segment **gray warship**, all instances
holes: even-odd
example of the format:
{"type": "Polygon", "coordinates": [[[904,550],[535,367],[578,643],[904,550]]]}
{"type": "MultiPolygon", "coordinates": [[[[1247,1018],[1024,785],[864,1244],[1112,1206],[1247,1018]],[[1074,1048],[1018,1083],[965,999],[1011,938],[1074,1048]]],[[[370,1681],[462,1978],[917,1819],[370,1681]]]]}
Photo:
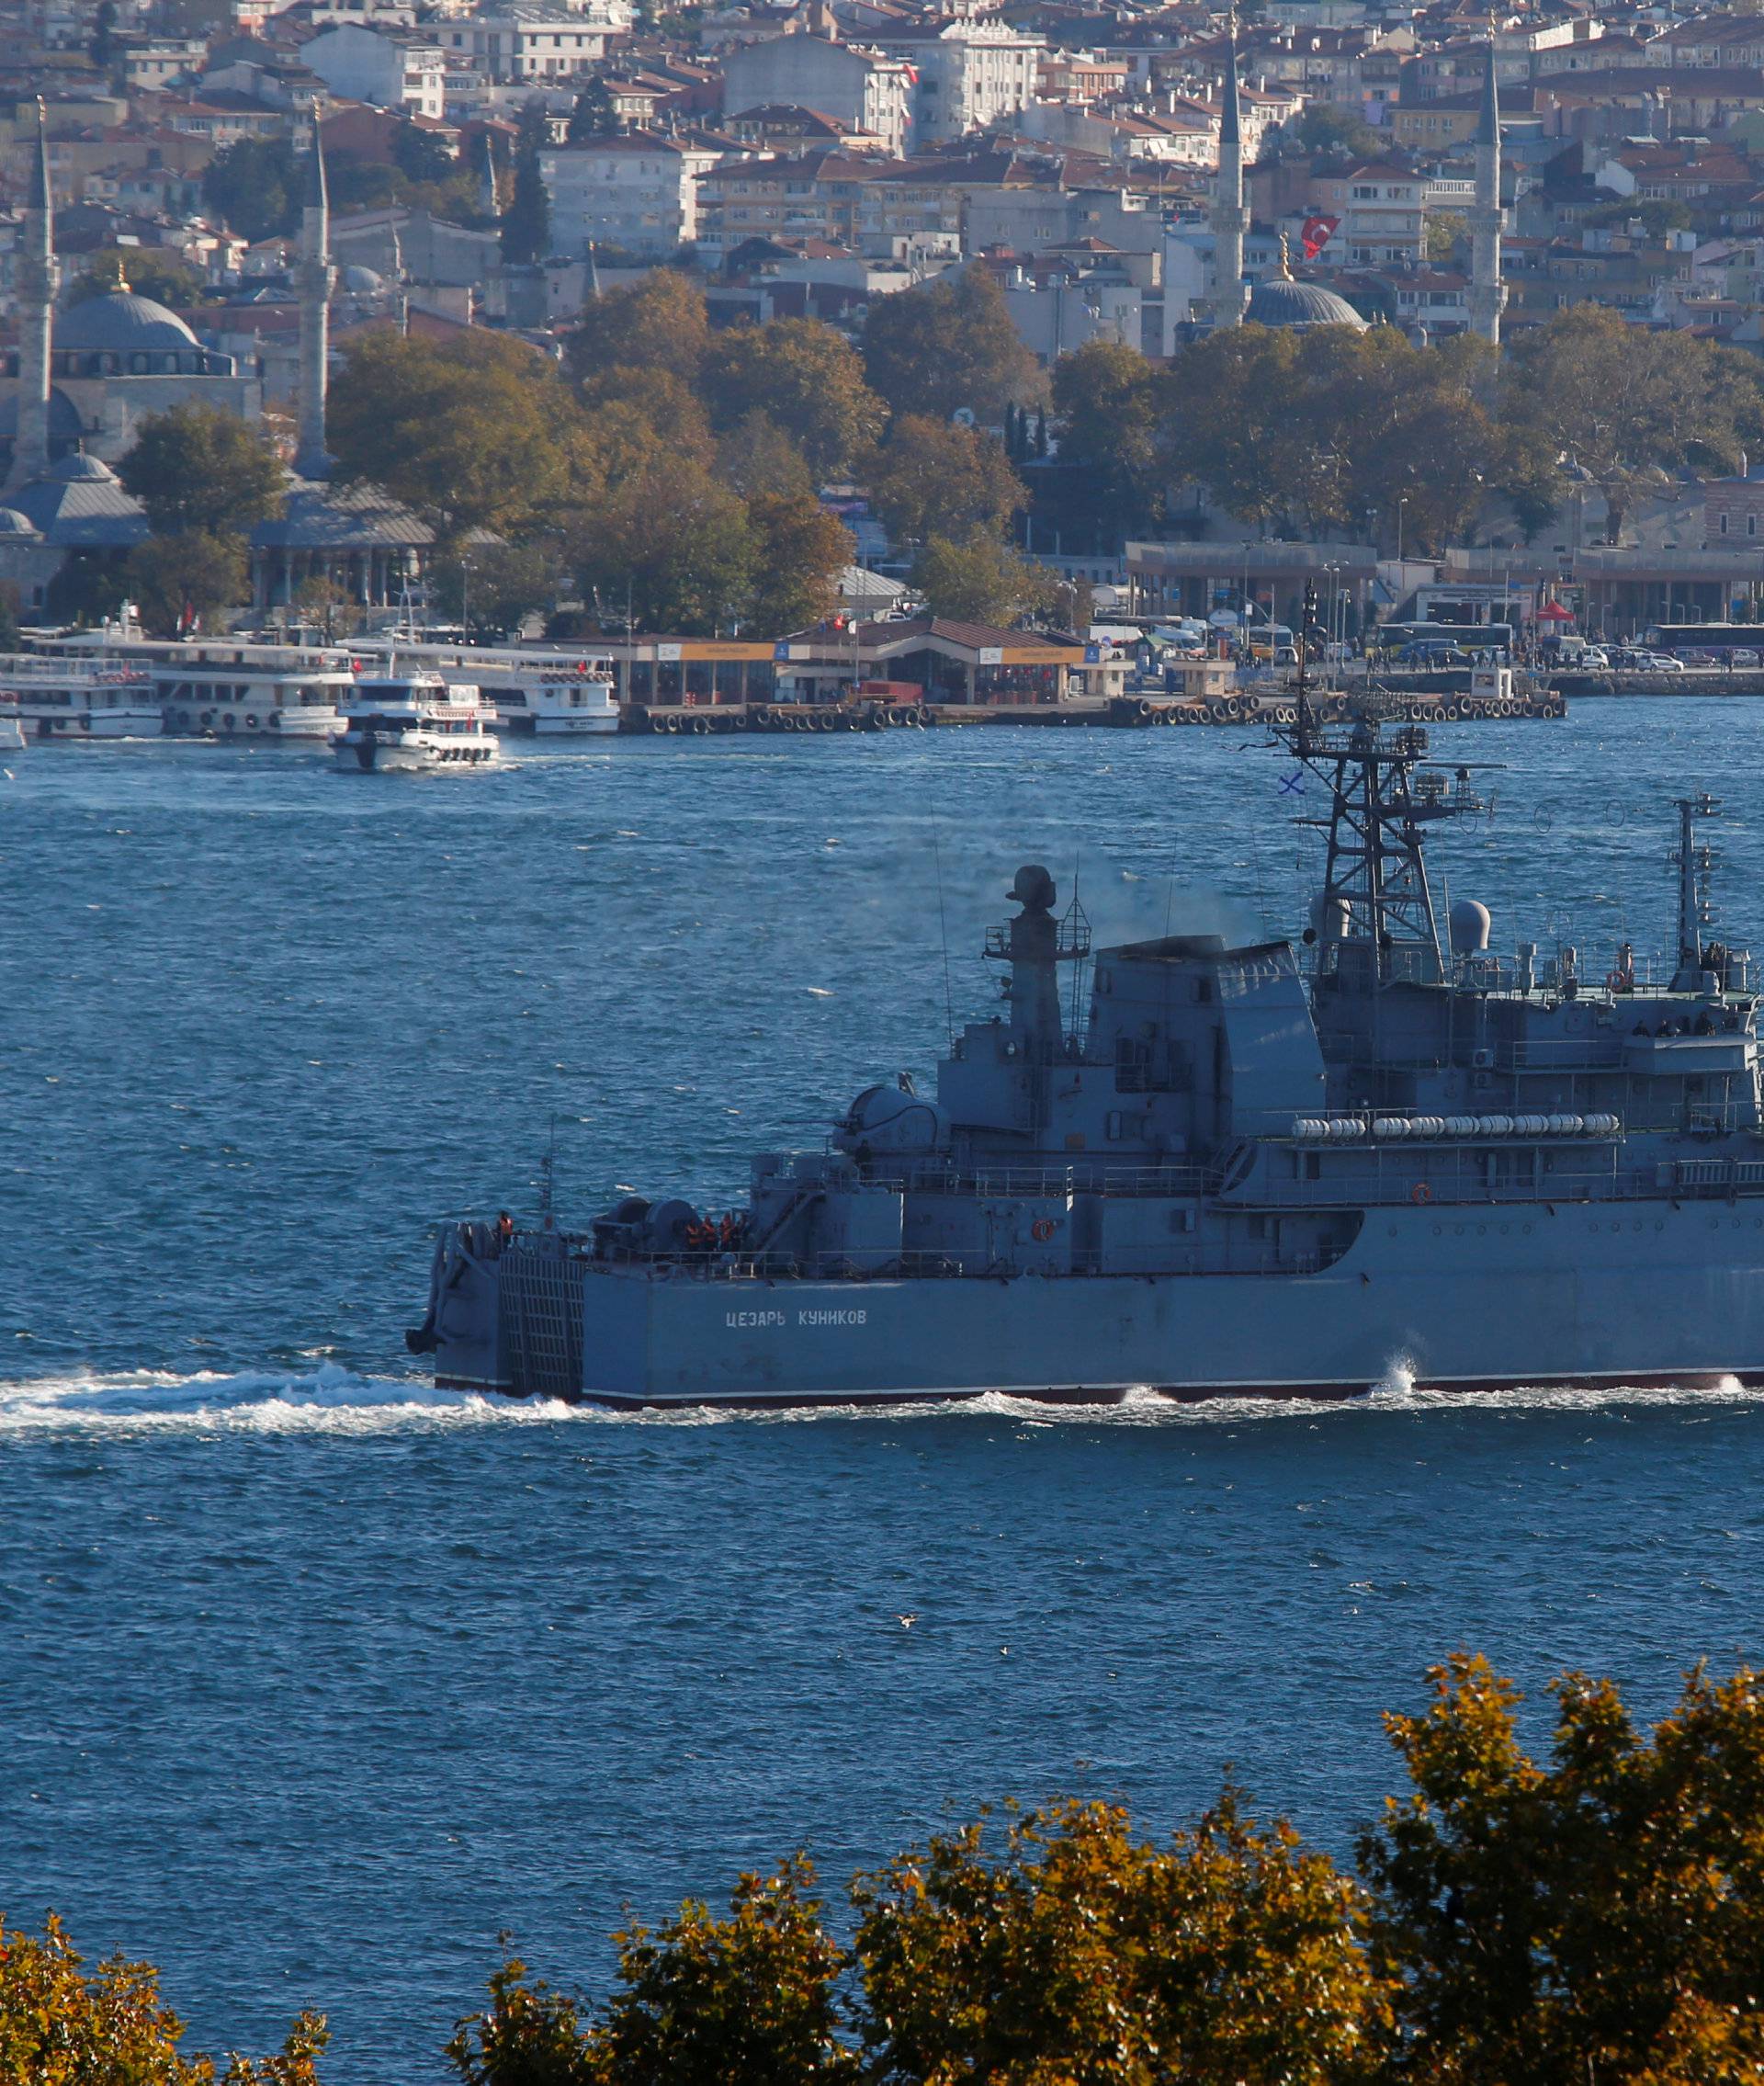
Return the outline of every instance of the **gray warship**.
{"type": "Polygon", "coordinates": [[[425,1321],[405,1336],[443,1387],[634,1407],[849,1403],[1012,1395],[1089,1403],[1143,1389],[1175,1398],[1358,1396],[1401,1374],[1437,1389],[1764,1382],[1764,1142],[1751,961],[1713,935],[1706,796],[1676,805],[1677,952],[1651,969],[1623,944],[1601,969],[1567,946],[1493,953],[1487,910],[1461,900],[1441,933],[1422,846],[1430,828],[1485,809],[1473,771],[1430,762],[1425,731],[1367,715],[1323,726],[1301,696],[1295,723],[1275,734],[1325,793],[1323,885],[1301,937],[1241,946],[1188,934],[1096,948],[1076,901],[1062,912],[1045,867],[1016,872],[1013,917],[989,934],[985,953],[1003,967],[1004,1010],[965,1027],[941,1063],[934,1098],[903,1075],[859,1092],[821,1150],[757,1155],[746,1208],[715,1219],[679,1198],[630,1196],[572,1232],[546,1209],[536,1223],[449,1222],[439,1230],[425,1321]]]}

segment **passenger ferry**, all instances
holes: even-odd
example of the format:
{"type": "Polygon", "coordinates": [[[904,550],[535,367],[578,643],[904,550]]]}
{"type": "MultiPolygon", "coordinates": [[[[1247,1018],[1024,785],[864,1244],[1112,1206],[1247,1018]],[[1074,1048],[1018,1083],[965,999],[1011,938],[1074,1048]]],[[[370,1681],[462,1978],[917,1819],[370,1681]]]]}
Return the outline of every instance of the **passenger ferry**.
{"type": "Polygon", "coordinates": [[[75,741],[156,738],[162,735],[163,719],[149,675],[141,668],[102,660],[60,659],[16,653],[0,656],[0,690],[17,703],[6,705],[26,739],[75,741]]]}
{"type": "MultiPolygon", "coordinates": [[[[398,659],[443,674],[460,672],[469,675],[492,709],[495,729],[507,734],[562,741],[616,733],[620,721],[612,659],[554,651],[493,650],[410,641],[401,637],[394,642],[398,659]]],[[[368,655],[391,649],[384,640],[361,640],[354,649],[368,655]]]]}
{"type": "Polygon", "coordinates": [[[475,684],[450,683],[436,672],[421,670],[357,680],[343,733],[335,743],[336,765],[343,772],[415,772],[447,771],[492,765],[501,759],[500,745],[492,726],[493,713],[475,684]]]}
{"type": "Polygon", "coordinates": [[[17,697],[9,691],[0,690],[0,754],[22,751],[27,744],[17,697]]]}
{"type": "Polygon", "coordinates": [[[220,641],[154,640],[140,636],[138,623],[130,622],[44,641],[44,652],[95,658],[139,668],[149,677],[167,734],[279,740],[306,744],[329,741],[338,735],[356,685],[353,663],[347,651],[220,641]]]}

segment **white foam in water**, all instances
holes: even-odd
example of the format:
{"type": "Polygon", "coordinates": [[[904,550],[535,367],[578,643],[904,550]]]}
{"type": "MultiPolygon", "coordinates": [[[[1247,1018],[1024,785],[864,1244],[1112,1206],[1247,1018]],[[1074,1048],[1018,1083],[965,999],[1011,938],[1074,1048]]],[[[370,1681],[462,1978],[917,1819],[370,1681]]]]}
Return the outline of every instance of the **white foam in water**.
{"type": "Polygon", "coordinates": [[[303,1374],[266,1370],[186,1375],[156,1371],[80,1374],[0,1385],[0,1437],[60,1433],[222,1434],[231,1433],[361,1434],[512,1425],[568,1424],[683,1427],[883,1421],[893,1424],[979,1418],[1045,1428],[1243,1425],[1246,1422],[1376,1413],[1421,1415],[1450,1411],[1585,1411],[1615,1407],[1747,1406],[1760,1396],[1730,1377],[1715,1388],[1533,1387],[1467,1393],[1418,1388],[1409,1362],[1398,1356],[1364,1398],[1338,1400],[1261,1398],[1175,1401],[1141,1387],[1108,1402],[1062,1405],[1001,1392],[939,1402],[841,1403],[781,1409],[684,1408],[635,1411],[438,1390],[411,1379],[362,1377],[329,1363],[303,1374]]]}

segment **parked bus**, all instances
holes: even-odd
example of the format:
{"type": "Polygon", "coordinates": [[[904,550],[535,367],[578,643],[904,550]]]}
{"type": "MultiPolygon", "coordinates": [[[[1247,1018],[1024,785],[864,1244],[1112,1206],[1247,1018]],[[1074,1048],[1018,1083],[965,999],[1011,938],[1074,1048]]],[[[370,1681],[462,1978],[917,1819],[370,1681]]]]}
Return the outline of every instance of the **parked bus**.
{"type": "Polygon", "coordinates": [[[1453,646],[1472,653],[1495,650],[1510,658],[1514,636],[1513,625],[1504,622],[1468,624],[1425,620],[1410,620],[1382,624],[1375,634],[1376,642],[1387,651],[1415,645],[1453,646]]]}
{"type": "Polygon", "coordinates": [[[1764,624],[1705,622],[1702,623],[1663,623],[1649,629],[1646,641],[1655,649],[1681,657],[1705,653],[1718,660],[1724,653],[1743,651],[1764,654],[1764,624]]]}

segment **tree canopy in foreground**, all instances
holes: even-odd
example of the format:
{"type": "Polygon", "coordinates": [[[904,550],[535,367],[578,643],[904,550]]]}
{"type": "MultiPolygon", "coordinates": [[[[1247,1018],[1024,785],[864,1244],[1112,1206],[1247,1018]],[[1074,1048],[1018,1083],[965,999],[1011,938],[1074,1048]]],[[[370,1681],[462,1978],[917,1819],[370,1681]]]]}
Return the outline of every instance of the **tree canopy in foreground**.
{"type": "MultiPolygon", "coordinates": [[[[738,1880],[724,1911],[693,1899],[657,1929],[634,1921],[617,1936],[615,1987],[597,2003],[557,1989],[512,1957],[492,1976],[488,2006],[460,2022],[446,2054],[463,2086],[1749,2086],[1764,2080],[1764,1679],[1747,1671],[1719,1685],[1693,1672],[1675,1708],[1649,1732],[1637,1728],[1612,1684],[1571,1673],[1557,1683],[1548,1755],[1535,1760],[1520,1741],[1518,1690],[1464,1653],[1432,1671],[1427,1706],[1385,1720],[1409,1785],[1362,1834],[1351,1869],[1306,1844],[1287,1820],[1257,1821],[1232,1786],[1201,1819],[1160,1841],[1144,1835],[1120,1804],[1067,1800],[949,1829],[850,1884],[845,1918],[833,1920],[805,1854],[738,1880]]],[[[145,1967],[114,1962],[87,1976],[52,1920],[44,1940],[0,1930],[0,2077],[70,2086],[213,2086],[213,2066],[176,2057],[180,2030],[145,1967]]],[[[232,2065],[231,2086],[314,2086],[324,2024],[306,2015],[279,2057],[232,2065]]]]}

